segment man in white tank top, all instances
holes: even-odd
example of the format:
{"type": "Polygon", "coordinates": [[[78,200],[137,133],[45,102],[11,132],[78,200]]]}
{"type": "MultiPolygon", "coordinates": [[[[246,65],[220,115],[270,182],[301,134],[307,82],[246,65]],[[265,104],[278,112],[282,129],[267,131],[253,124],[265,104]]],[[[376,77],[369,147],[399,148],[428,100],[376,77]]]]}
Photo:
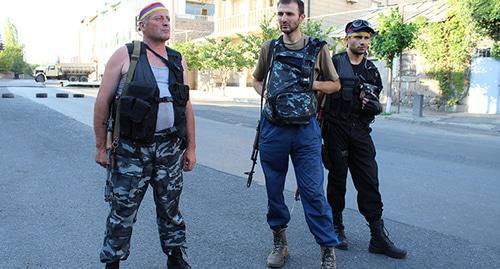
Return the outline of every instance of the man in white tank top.
{"type": "MultiPolygon", "coordinates": [[[[130,252],[130,240],[138,209],[148,185],[152,185],[156,206],[157,220],[162,250],[168,256],[167,263],[168,268],[191,268],[185,259],[185,222],[178,208],[183,185],[183,171],[191,171],[196,164],[194,115],[190,101],[186,97],[181,108],[185,119],[185,136],[181,138],[169,132],[176,123],[174,108],[178,103],[173,104],[172,94],[169,89],[170,73],[165,60],[158,57],[168,57],[165,43],[170,37],[170,19],[168,11],[163,4],[158,2],[149,5],[142,9],[138,17],[138,30],[143,33],[143,46],[149,47],[141,60],[148,62],[159,90],[159,98],[167,101],[159,101],[154,142],[146,144],[137,144],[133,140],[122,137],[114,143],[112,156],[107,159],[106,144],[106,132],[110,105],[115,96],[121,94],[130,64],[129,52],[126,46],[119,48],[108,61],[96,101],[94,113],[94,126],[96,141],[96,162],[111,172],[110,180],[111,190],[110,205],[111,209],[107,220],[105,238],[99,259],[110,269],[119,268],[119,260],[126,260],[130,252]]],[[[186,82],[186,62],[182,58],[183,76],[186,82]]],[[[150,72],[144,69],[140,72],[150,72]]]]}

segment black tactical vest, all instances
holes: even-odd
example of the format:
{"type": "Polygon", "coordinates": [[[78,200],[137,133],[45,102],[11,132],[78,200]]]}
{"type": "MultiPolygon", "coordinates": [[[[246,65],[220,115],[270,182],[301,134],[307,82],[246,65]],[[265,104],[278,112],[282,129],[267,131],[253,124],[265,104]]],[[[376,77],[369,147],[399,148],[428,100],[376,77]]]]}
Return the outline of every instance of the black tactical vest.
{"type": "Polygon", "coordinates": [[[312,85],[314,78],[314,71],[317,55],[326,42],[311,37],[302,50],[291,50],[285,47],[282,36],[275,42],[271,42],[271,44],[275,43],[274,47],[270,47],[272,55],[269,78],[267,85],[267,100],[263,112],[266,118],[271,122],[279,125],[302,124],[308,124],[312,116],[316,115],[317,109],[317,101],[312,85]]]}
{"type": "MultiPolygon", "coordinates": [[[[359,100],[361,79],[354,74],[347,52],[343,52],[332,56],[333,63],[339,75],[341,83],[341,91],[327,95],[326,104],[325,103],[326,120],[331,122],[344,121],[356,119],[360,120],[363,123],[368,124],[372,122],[374,118],[374,115],[370,115],[363,113],[356,113],[352,111],[361,111],[361,103],[359,100]]],[[[375,66],[370,60],[365,59],[368,72],[377,70],[375,66]]]]}
{"type": "MultiPolygon", "coordinates": [[[[168,61],[163,58],[163,62],[167,65],[169,72],[169,88],[172,98],[159,98],[159,90],[158,85],[147,58],[146,51],[147,49],[145,44],[141,42],[140,56],[127,92],[125,96],[120,97],[121,106],[120,109],[120,136],[131,139],[139,143],[150,143],[154,141],[158,109],[159,102],[173,102],[175,134],[180,138],[185,141],[186,137],[186,115],[185,111],[187,102],[189,99],[189,87],[184,85],[183,76],[183,68],[181,62],[181,53],[167,47],[168,61]]],[[[133,43],[126,44],[130,58],[132,54],[133,43]]]]}

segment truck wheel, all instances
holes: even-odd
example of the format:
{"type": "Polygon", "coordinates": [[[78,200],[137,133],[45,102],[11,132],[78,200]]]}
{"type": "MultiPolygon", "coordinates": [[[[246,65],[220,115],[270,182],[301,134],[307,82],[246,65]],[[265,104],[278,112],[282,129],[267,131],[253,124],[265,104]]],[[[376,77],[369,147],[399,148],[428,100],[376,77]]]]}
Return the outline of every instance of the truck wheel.
{"type": "Polygon", "coordinates": [[[71,76],[67,79],[71,82],[77,82],[78,81],[78,77],[76,76],[71,76]]]}
{"type": "Polygon", "coordinates": [[[80,76],[80,77],[79,81],[82,82],[88,82],[88,77],[86,76],[80,76]]]}
{"type": "Polygon", "coordinates": [[[35,81],[38,82],[45,82],[45,76],[43,74],[39,74],[35,77],[35,81]]]}

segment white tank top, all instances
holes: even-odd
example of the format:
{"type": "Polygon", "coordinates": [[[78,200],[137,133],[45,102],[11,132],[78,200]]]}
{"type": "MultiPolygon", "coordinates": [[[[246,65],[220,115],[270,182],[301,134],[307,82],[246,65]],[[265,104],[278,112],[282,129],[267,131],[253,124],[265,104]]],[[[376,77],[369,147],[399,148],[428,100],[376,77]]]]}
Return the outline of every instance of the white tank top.
{"type": "MultiPolygon", "coordinates": [[[[173,127],[175,119],[174,116],[174,111],[172,102],[163,102],[159,103],[158,110],[156,126],[156,132],[157,132],[173,127]]],[[[169,69],[166,67],[159,67],[151,66],[154,75],[158,85],[159,91],[159,97],[171,97],[171,94],[169,90],[169,69]]]]}

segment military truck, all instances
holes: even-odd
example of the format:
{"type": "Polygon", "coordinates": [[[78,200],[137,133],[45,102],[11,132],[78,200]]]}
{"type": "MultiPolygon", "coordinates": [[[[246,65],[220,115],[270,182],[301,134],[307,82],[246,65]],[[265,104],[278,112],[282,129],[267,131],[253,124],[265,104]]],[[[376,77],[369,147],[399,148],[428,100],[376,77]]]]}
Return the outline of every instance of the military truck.
{"type": "Polygon", "coordinates": [[[48,79],[67,80],[71,82],[88,82],[88,76],[95,71],[95,65],[92,63],[60,63],[55,65],[41,66],[35,68],[34,73],[34,77],[36,82],[44,82],[48,79]]]}

